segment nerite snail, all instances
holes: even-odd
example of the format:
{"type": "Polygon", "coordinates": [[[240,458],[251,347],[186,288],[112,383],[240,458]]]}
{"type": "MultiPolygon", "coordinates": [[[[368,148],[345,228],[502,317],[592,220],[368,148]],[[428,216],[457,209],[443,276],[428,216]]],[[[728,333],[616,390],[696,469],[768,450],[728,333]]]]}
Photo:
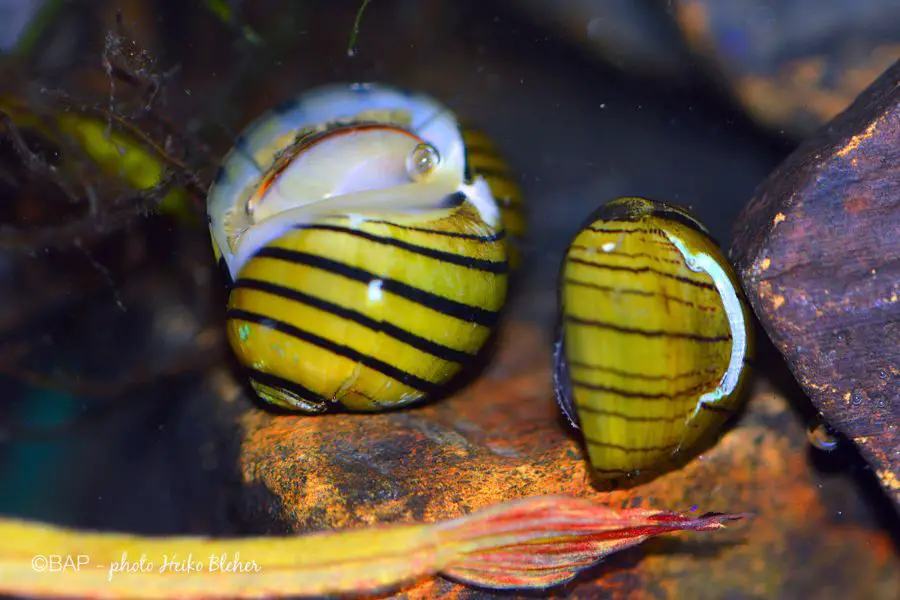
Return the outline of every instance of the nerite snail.
{"type": "Polygon", "coordinates": [[[558,401],[571,422],[582,431],[592,467],[599,477],[608,479],[661,470],[716,431],[741,402],[754,346],[750,312],[732,268],[704,226],[685,209],[640,198],[622,198],[603,205],[575,235],[565,255],[559,281],[559,332],[554,354],[554,374],[558,401]]]}
{"type": "MultiPolygon", "coordinates": [[[[449,110],[430,97],[376,84],[331,85],[311,91],[261,117],[247,127],[225,158],[208,195],[208,215],[215,257],[224,264],[232,280],[227,313],[227,337],[240,362],[249,369],[250,383],[262,400],[294,410],[319,413],[332,404],[363,412],[401,406],[426,398],[452,378],[481,349],[497,319],[507,293],[508,261],[503,217],[489,184],[472,169],[474,153],[468,153],[460,125],[449,110]]],[[[492,185],[509,201],[505,212],[518,208],[518,189],[512,184],[505,187],[499,158],[492,185]]]]}

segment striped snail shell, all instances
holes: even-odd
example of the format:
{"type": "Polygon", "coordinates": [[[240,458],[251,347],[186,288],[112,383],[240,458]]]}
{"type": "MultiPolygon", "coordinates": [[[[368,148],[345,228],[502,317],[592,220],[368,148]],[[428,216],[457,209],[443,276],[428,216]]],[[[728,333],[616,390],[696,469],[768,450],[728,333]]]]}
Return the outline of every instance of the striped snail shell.
{"type": "Polygon", "coordinates": [[[470,173],[482,176],[489,186],[500,210],[501,218],[506,234],[508,257],[511,270],[517,270],[523,262],[523,247],[527,229],[522,190],[511,174],[509,165],[494,142],[482,131],[472,126],[463,126],[463,137],[468,155],[468,165],[470,173]]]}
{"type": "Polygon", "coordinates": [[[607,479],[658,473],[672,467],[703,442],[711,441],[726,419],[738,409],[746,386],[754,345],[751,316],[735,273],[706,228],[684,208],[640,198],[621,198],[603,205],[575,235],[565,254],[559,280],[560,306],[557,341],[554,353],[554,375],[557,399],[572,424],[582,432],[590,462],[598,478],[607,479]]]}
{"type": "Polygon", "coordinates": [[[226,318],[227,337],[240,362],[248,369],[250,384],[262,400],[292,410],[315,413],[334,405],[357,411],[375,411],[401,406],[433,396],[478,353],[488,338],[506,299],[508,271],[507,248],[501,214],[488,183],[471,169],[461,128],[452,112],[430,97],[379,84],[348,84],[319,87],[265,114],[247,127],[224,160],[208,195],[208,213],[214,253],[232,278],[226,318]]]}

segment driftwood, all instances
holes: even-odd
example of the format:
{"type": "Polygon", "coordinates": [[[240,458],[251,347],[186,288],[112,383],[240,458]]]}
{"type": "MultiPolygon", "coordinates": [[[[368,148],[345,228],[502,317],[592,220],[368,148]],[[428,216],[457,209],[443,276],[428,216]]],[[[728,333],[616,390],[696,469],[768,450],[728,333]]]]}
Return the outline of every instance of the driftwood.
{"type": "Polygon", "coordinates": [[[731,253],[757,316],[813,403],[833,427],[855,442],[898,507],[900,503],[900,60],[887,70],[847,109],[800,146],[765,181],[737,220],[731,253]]]}

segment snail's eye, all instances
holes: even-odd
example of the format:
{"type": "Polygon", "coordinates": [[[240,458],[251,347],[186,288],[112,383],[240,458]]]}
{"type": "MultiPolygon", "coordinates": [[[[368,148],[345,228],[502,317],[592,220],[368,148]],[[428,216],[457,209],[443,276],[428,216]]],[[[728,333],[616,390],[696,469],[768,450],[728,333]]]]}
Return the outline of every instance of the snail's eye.
{"type": "Polygon", "coordinates": [[[408,173],[412,180],[417,181],[421,181],[427,178],[437,167],[440,163],[440,156],[438,150],[433,146],[427,143],[421,143],[415,147],[408,157],[406,167],[408,173]]]}

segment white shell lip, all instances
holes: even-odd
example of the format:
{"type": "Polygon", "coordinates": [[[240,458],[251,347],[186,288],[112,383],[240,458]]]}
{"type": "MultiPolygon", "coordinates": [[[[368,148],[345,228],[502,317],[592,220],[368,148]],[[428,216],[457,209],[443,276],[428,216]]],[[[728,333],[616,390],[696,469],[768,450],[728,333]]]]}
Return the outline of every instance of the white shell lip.
{"type": "Polygon", "coordinates": [[[734,391],[740,379],[748,349],[747,324],[741,301],[726,271],[715,258],[704,252],[691,253],[681,239],[666,229],[662,231],[683,256],[688,267],[695,272],[705,272],[710,276],[721,298],[728,321],[732,338],[732,347],[728,364],[717,387],[712,391],[705,393],[700,397],[690,418],[694,418],[704,404],[714,405],[734,391]]]}
{"type": "MultiPolygon", "coordinates": [[[[233,253],[226,237],[225,218],[228,212],[236,210],[243,211],[247,201],[272,163],[277,152],[290,143],[298,130],[331,121],[351,118],[363,111],[382,110],[405,111],[411,116],[410,130],[437,149],[441,159],[434,178],[443,182],[453,181],[456,189],[482,200],[477,203],[487,222],[492,222],[489,212],[498,210],[484,199],[486,186],[476,183],[467,192],[462,189],[465,169],[465,147],[459,124],[453,112],[428,94],[410,92],[394,86],[378,83],[345,83],[322,86],[301,95],[264,114],[246,127],[224,159],[207,196],[207,210],[211,234],[234,278],[243,262],[233,253]]],[[[283,223],[267,226],[268,232],[258,239],[270,239],[278,231],[283,232],[287,225],[283,223]]],[[[487,197],[493,199],[488,189],[487,197]]]]}

